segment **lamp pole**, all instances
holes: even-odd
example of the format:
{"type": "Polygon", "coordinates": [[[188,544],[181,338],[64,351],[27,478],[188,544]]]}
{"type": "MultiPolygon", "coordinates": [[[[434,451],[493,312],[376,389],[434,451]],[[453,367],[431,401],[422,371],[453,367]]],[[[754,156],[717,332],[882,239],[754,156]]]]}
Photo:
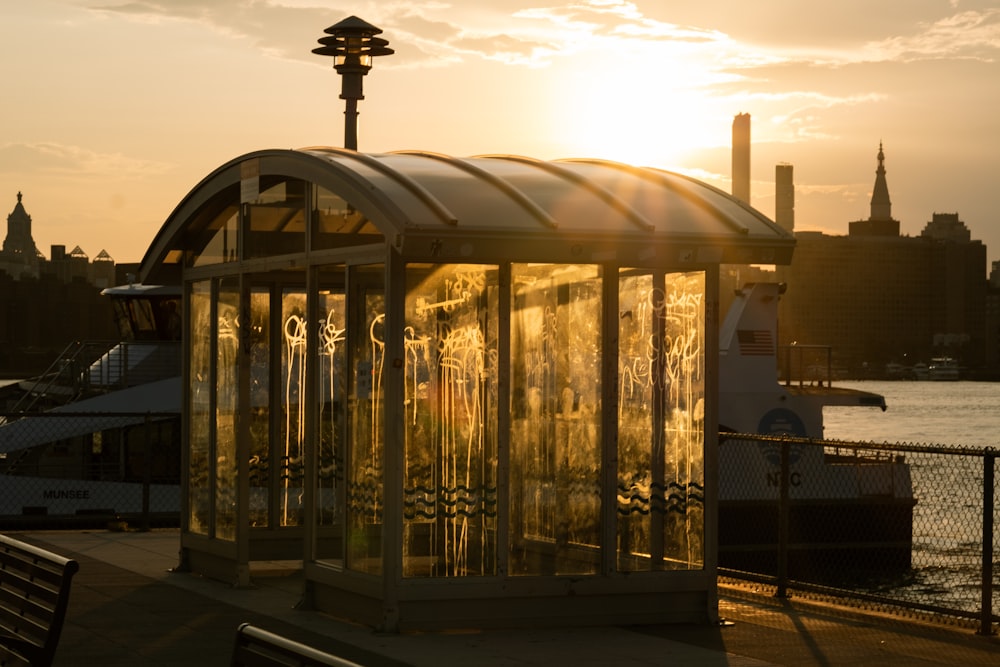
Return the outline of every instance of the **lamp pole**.
{"type": "Polygon", "coordinates": [[[351,16],[325,29],[326,36],[318,40],[322,46],[313,49],[312,52],[322,56],[334,56],[334,68],[342,77],[342,89],[340,98],[346,100],[344,148],[357,151],[357,128],[358,120],[357,101],[363,99],[363,78],[371,68],[373,57],[394,54],[393,50],[388,47],[388,40],[376,37],[382,30],[355,16],[351,16]]]}

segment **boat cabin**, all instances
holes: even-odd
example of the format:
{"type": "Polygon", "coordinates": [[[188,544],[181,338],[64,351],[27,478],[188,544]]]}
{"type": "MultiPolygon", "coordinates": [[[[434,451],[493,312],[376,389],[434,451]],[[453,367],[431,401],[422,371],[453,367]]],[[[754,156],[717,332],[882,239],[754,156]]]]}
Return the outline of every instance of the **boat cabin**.
{"type": "Polygon", "coordinates": [[[425,152],[366,154],[334,148],[259,151],[236,158],[207,175],[178,205],[149,247],[139,273],[144,284],[182,284],[184,445],[181,544],[184,567],[246,587],[260,561],[293,560],[305,571],[305,603],[387,631],[501,625],[632,623],[707,621],[716,617],[718,266],[723,263],[786,264],[795,240],[764,216],[717,189],[678,174],[596,160],[545,161],[507,155],[460,158],[425,152]]]}

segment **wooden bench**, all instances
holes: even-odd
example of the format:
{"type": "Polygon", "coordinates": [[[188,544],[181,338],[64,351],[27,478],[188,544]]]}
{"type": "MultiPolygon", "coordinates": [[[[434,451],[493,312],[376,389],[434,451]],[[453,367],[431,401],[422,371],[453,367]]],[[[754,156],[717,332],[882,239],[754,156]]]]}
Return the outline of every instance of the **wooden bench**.
{"type": "Polygon", "coordinates": [[[29,665],[33,667],[48,667],[52,664],[66,614],[72,578],[80,567],[76,561],[0,534],[0,665],[29,665]]]}
{"type": "Polygon", "coordinates": [[[231,667],[362,667],[357,663],[340,658],[259,628],[245,622],[238,627],[232,656],[231,667]]]}

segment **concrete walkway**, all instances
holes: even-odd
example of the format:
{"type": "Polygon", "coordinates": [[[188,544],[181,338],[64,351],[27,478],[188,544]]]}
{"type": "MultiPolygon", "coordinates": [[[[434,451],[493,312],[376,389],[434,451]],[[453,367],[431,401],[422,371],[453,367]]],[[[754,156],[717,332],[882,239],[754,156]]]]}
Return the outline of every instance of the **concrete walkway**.
{"type": "Polygon", "coordinates": [[[383,634],[315,612],[294,610],[303,583],[300,573],[274,564],[253,570],[256,589],[238,589],[191,574],[170,572],[178,563],[179,535],[178,531],[114,532],[100,530],[10,533],[16,537],[78,560],[82,566],[73,583],[69,613],[56,660],[56,666],[149,667],[228,664],[235,628],[246,621],[371,667],[409,665],[415,667],[525,667],[643,665],[762,667],[768,665],[849,665],[853,666],[1000,665],[1000,640],[965,629],[903,621],[883,616],[864,615],[831,606],[752,595],[736,589],[721,589],[720,614],[730,622],[720,627],[684,625],[479,631],[448,633],[383,634]]]}

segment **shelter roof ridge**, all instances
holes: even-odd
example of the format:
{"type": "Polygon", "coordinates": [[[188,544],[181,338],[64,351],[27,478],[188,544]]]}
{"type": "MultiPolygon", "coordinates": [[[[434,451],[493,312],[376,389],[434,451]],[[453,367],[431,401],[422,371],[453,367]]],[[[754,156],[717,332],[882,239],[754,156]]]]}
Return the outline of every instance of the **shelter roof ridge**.
{"type": "Polygon", "coordinates": [[[519,189],[504,179],[473,164],[469,160],[434,152],[410,150],[394,151],[393,154],[414,155],[441,161],[456,167],[495,187],[513,199],[532,216],[547,227],[558,228],[558,222],[519,189]]]}
{"type": "Polygon", "coordinates": [[[321,152],[332,153],[342,157],[353,159],[378,172],[392,179],[406,189],[428,207],[441,222],[450,225],[456,225],[458,221],[456,216],[436,197],[425,188],[408,176],[403,174],[371,155],[347,149],[332,147],[312,147],[301,150],[305,152],[317,153],[321,152]]]}
{"type": "MultiPolygon", "coordinates": [[[[655,231],[655,225],[615,195],[586,177],[556,163],[523,156],[502,154],[476,156],[482,158],[511,161],[534,166],[549,173],[583,187],[623,214],[630,222],[647,231],[655,231]]],[[[602,164],[602,161],[595,161],[596,164],[602,164]]]]}

